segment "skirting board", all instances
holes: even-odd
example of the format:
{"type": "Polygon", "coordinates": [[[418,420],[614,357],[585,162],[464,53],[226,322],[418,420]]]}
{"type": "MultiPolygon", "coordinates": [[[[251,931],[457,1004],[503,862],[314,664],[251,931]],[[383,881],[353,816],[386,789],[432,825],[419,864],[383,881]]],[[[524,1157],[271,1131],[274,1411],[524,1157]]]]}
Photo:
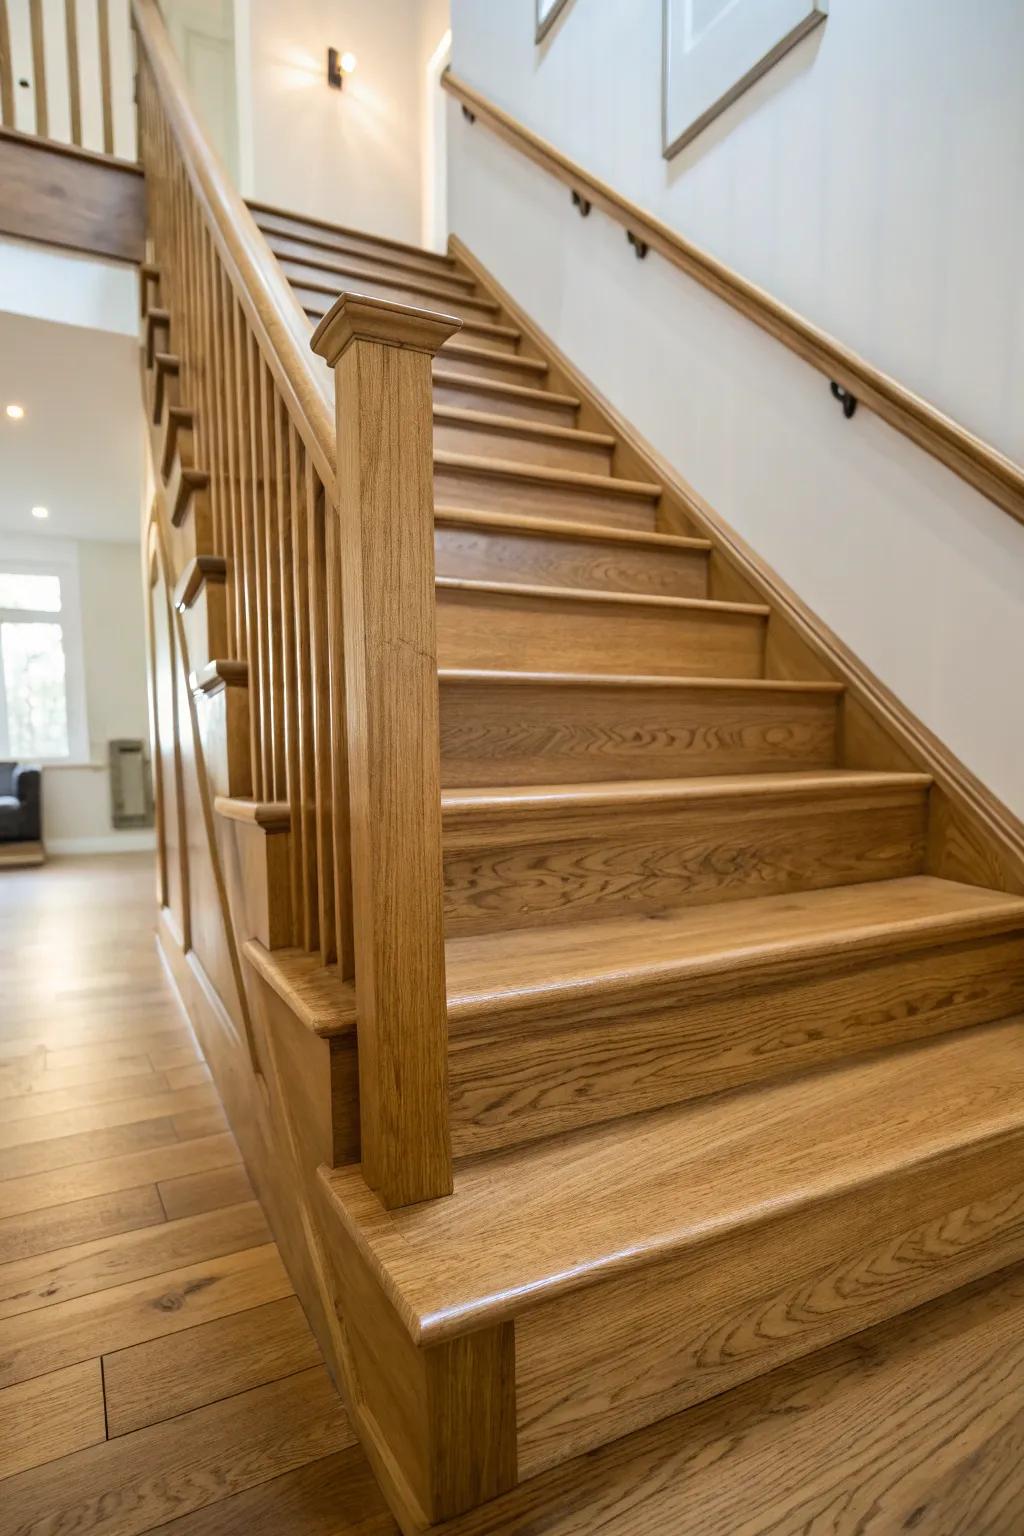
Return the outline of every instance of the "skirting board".
{"type": "Polygon", "coordinates": [[[46,852],[50,855],[70,856],[154,851],[156,846],[155,829],[139,829],[85,838],[47,839],[45,843],[46,852]]]}

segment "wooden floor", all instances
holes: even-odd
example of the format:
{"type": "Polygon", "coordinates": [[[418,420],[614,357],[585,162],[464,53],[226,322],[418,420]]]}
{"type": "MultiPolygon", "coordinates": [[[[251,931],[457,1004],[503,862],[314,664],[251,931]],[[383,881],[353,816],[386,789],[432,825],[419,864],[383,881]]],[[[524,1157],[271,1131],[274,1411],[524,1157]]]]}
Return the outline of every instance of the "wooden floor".
{"type": "MultiPolygon", "coordinates": [[[[148,857],[62,861],[0,876],[0,1534],[132,1536],[158,1528],[174,1536],[398,1536],[353,1437],[248,1184],[204,1067],[159,966],[152,936],[152,873],[148,857]]],[[[447,1528],[445,1536],[854,1536],[1020,1536],[1024,1531],[1024,1269],[990,1279],[545,1475],[447,1528]]]]}

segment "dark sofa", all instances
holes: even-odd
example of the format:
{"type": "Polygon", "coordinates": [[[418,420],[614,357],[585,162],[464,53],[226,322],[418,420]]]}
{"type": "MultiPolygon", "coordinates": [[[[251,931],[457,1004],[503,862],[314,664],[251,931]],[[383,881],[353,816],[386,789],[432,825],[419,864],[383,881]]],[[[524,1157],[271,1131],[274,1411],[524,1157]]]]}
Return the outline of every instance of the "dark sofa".
{"type": "Polygon", "coordinates": [[[41,839],[41,774],[38,768],[8,762],[0,764],[0,852],[4,845],[12,843],[39,843],[41,839]]]}

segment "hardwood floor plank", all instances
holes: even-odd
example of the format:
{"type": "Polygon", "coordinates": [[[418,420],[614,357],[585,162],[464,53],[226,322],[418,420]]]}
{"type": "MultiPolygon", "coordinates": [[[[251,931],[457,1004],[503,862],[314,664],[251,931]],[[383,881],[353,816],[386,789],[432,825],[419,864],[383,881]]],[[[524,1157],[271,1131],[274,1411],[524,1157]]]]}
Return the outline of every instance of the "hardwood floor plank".
{"type": "Polygon", "coordinates": [[[211,1081],[211,1075],[208,1067],[202,1062],[193,1062],[187,1065],[168,1069],[164,1075],[168,1085],[171,1089],[176,1090],[196,1086],[203,1083],[211,1081]]]}
{"type": "Polygon", "coordinates": [[[297,1298],[291,1297],[106,1355],[103,1362],[109,1434],[112,1438],[315,1366],[322,1356],[297,1298]]]}
{"type": "Polygon", "coordinates": [[[179,1140],[186,1141],[222,1133],[229,1130],[228,1121],[219,1103],[207,1108],[192,1110],[174,1115],[172,1123],[179,1140]]]}
{"type": "MultiPolygon", "coordinates": [[[[187,1128],[190,1123],[187,1116],[146,1120],[19,1145],[0,1150],[0,1182],[55,1170],[69,1168],[135,1152],[167,1146],[181,1140],[191,1139],[190,1135],[180,1136],[177,1124],[182,1120],[187,1128]]],[[[197,1131],[197,1137],[212,1133],[205,1131],[197,1131]]],[[[209,1116],[211,1111],[201,1111],[202,1115],[209,1116]]],[[[215,1129],[223,1131],[223,1124],[215,1129]]]]}
{"type": "MultiPolygon", "coordinates": [[[[163,1146],[0,1181],[0,1220],[50,1206],[57,1206],[165,1180],[175,1184],[188,1177],[227,1170],[240,1163],[240,1155],[231,1134],[222,1133],[185,1142],[174,1140],[163,1146]]],[[[187,1214],[181,1209],[174,1214],[187,1214]]],[[[239,1199],[252,1198],[243,1194],[239,1199]]]]}
{"type": "Polygon", "coordinates": [[[231,1166],[198,1172],[162,1181],[158,1184],[159,1195],[168,1220],[173,1220],[252,1200],[254,1196],[247,1172],[240,1162],[231,1166]]]}
{"type": "MultiPolygon", "coordinates": [[[[4,1487],[4,1531],[26,1536],[53,1536],[60,1531],[78,1536],[139,1536],[174,1519],[182,1531],[189,1514],[352,1446],[354,1438],[341,1404],[323,1365],[91,1448],[11,1478],[4,1487]]],[[[258,1519],[254,1528],[272,1534],[274,1528],[258,1519]]]]}
{"type": "Polygon", "coordinates": [[[352,1447],[298,1468],[261,1485],[208,1506],[194,1514],[161,1526],[159,1536],[248,1536],[255,1531],[265,1531],[275,1536],[399,1536],[399,1529],[389,1511],[360,1447],[352,1447]]]}
{"type": "Polygon", "coordinates": [[[265,1244],[269,1236],[261,1208],[253,1201],[225,1211],[209,1213],[78,1245],[0,1267],[0,1319],[86,1295],[211,1258],[265,1244]]]}
{"type": "MultiPolygon", "coordinates": [[[[140,1076],[120,1077],[49,1091],[38,1091],[8,1098],[2,1111],[4,1125],[9,1125],[22,1120],[50,1116],[54,1124],[61,1125],[65,1117],[83,1110],[127,1100],[141,1099],[163,1094],[176,1087],[162,1074],[148,1071],[140,1076]]],[[[182,1087],[195,1086],[183,1083],[182,1087]]]]}
{"type": "MultiPolygon", "coordinates": [[[[0,1391],[0,1479],[5,1479],[105,1440],[104,1393],[100,1360],[95,1358],[26,1381],[0,1391]]],[[[5,1505],[5,1491],[0,1488],[0,1509],[5,1505]]]]}
{"type": "Polygon", "coordinates": [[[27,1095],[43,1095],[56,1091],[64,1091],[100,1082],[152,1076],[154,1071],[148,1056],[135,1054],[106,1062],[66,1067],[51,1067],[50,1054],[44,1051],[25,1057],[17,1057],[0,1065],[0,1101],[27,1095]]]}
{"type": "Polygon", "coordinates": [[[165,1211],[156,1186],[150,1183],[138,1187],[75,1201],[0,1220],[0,1265],[19,1259],[25,1259],[74,1244],[152,1226],[165,1221],[165,1211]]]}
{"type": "Polygon", "coordinates": [[[162,1119],[196,1110],[219,1109],[219,1101],[212,1085],[206,1084],[182,1090],[158,1092],[147,1096],[126,1098],[110,1103],[87,1106],[50,1115],[45,1114],[22,1120],[0,1122],[0,1149],[64,1138],[71,1135],[149,1120],[162,1119]]]}
{"type": "Polygon", "coordinates": [[[0,1387],[56,1370],[98,1353],[104,1354],[276,1300],[292,1293],[292,1286],[275,1246],[271,1242],[140,1279],[6,1318],[0,1348],[0,1387]]]}
{"type": "Polygon", "coordinates": [[[153,1047],[149,1051],[149,1058],[154,1071],[166,1071],[190,1065],[202,1060],[198,1046],[194,1043],[186,1045],[165,1045],[153,1047]]]}

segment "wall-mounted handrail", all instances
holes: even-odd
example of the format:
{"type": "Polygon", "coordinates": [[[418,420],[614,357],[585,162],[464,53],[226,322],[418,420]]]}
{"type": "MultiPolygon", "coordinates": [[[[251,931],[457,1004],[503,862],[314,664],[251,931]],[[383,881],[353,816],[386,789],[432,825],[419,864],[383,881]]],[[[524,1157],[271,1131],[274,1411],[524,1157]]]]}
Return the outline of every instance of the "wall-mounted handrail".
{"type": "Polygon", "coordinates": [[[1011,516],[1024,524],[1024,468],[796,313],[655,218],[545,141],[448,70],[441,84],[462,105],[469,118],[481,124],[572,190],[577,208],[581,203],[595,206],[626,229],[636,248],[649,247],[788,347],[865,407],[927,452],[1011,516]]]}

